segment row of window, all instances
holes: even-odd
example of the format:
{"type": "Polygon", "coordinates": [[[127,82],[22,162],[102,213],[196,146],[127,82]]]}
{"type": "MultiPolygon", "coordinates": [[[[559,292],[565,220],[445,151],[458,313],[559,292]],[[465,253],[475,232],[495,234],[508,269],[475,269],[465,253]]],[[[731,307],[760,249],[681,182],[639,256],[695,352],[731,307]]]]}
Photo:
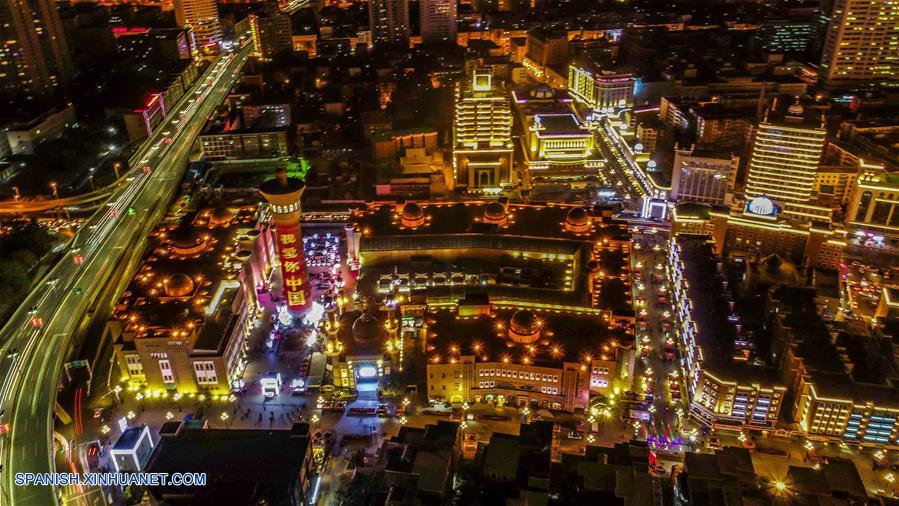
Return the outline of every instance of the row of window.
{"type": "Polygon", "coordinates": [[[537,373],[532,372],[503,369],[481,369],[479,372],[480,376],[496,376],[536,381],[551,382],[558,382],[558,375],[554,375],[537,373]]]}

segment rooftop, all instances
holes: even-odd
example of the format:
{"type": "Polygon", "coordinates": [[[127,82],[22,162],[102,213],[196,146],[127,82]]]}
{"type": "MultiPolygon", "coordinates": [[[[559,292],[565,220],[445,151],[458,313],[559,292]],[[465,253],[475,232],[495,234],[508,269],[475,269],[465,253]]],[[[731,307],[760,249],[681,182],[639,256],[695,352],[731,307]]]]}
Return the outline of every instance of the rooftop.
{"type": "Polygon", "coordinates": [[[684,275],[689,287],[688,293],[692,306],[692,317],[697,322],[696,343],[702,350],[703,368],[723,379],[779,383],[776,369],[766,363],[767,347],[756,341],[752,354],[745,360],[734,360],[738,350],[746,349],[752,326],[748,318],[751,312],[759,309],[760,304],[754,299],[744,300],[736,297],[728,290],[724,289],[724,281],[730,281],[730,286],[736,283],[728,278],[727,268],[714,254],[706,236],[679,235],[677,239],[684,265],[684,275]],[[741,321],[743,329],[739,341],[733,321],[741,321]],[[736,303],[733,313],[729,307],[730,302],[736,303]],[[738,320],[729,320],[732,315],[738,320]]]}
{"type": "Polygon", "coordinates": [[[296,424],[289,430],[221,429],[179,427],[178,422],[168,422],[161,429],[161,439],[147,465],[147,472],[159,472],[206,473],[207,485],[202,487],[152,487],[151,491],[158,498],[165,498],[167,504],[175,505],[250,504],[263,500],[268,504],[290,504],[298,478],[304,465],[309,444],[309,427],[305,424],[296,424]]]}
{"type": "Polygon", "coordinates": [[[571,136],[575,135],[585,137],[592,137],[591,133],[580,127],[580,124],[574,114],[537,114],[534,118],[534,124],[538,123],[543,126],[543,130],[538,131],[538,136],[542,137],[563,136],[571,136]]]}
{"type": "Polygon", "coordinates": [[[426,316],[429,327],[427,351],[430,360],[436,362],[452,360],[461,356],[475,356],[478,362],[507,361],[511,363],[538,366],[557,367],[564,362],[580,363],[587,357],[610,360],[615,357],[615,345],[628,346],[632,339],[624,329],[619,327],[611,328],[609,322],[601,315],[576,315],[550,311],[532,311],[508,308],[493,310],[492,314],[472,317],[463,317],[450,310],[433,311],[426,316]],[[530,344],[514,340],[512,334],[521,318],[516,316],[526,312],[533,314],[536,331],[530,344]]]}
{"type": "Polygon", "coordinates": [[[176,226],[168,225],[159,226],[150,236],[148,255],[115,307],[112,319],[124,322],[126,333],[132,333],[138,338],[165,338],[180,334],[185,336],[197,334],[192,348],[198,352],[223,350],[226,329],[234,320],[230,305],[238,283],[239,263],[233,259],[238,250],[236,243],[237,237],[256,226],[256,204],[229,208],[208,208],[185,214],[176,226]]]}

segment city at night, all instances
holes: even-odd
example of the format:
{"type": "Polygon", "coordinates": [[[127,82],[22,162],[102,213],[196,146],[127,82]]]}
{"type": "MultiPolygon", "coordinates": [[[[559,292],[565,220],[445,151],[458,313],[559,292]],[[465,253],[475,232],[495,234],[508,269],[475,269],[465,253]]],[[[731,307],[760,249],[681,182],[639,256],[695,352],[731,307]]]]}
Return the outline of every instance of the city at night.
{"type": "Polygon", "coordinates": [[[899,0],[0,0],[0,506],[870,506],[899,506],[899,0]]]}

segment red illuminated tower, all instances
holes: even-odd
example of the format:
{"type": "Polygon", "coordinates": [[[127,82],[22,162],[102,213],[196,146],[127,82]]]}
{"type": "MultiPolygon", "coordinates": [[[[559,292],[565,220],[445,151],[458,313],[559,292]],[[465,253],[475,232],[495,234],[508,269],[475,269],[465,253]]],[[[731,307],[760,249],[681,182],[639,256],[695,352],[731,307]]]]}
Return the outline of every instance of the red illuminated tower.
{"type": "Polygon", "coordinates": [[[283,287],[289,310],[294,313],[302,313],[312,305],[311,289],[304,254],[304,249],[300,226],[301,218],[301,207],[300,200],[306,186],[302,180],[288,176],[283,168],[278,170],[275,179],[267,181],[260,186],[260,193],[269,203],[277,233],[277,243],[282,272],[283,287]]]}

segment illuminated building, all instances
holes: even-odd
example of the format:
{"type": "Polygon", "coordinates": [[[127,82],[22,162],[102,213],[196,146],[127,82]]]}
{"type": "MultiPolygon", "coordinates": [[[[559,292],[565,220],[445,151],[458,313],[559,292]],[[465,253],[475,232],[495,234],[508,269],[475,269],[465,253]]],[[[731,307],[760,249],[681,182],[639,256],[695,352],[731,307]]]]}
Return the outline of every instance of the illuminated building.
{"type": "Polygon", "coordinates": [[[455,0],[422,0],[419,7],[420,11],[420,23],[421,35],[424,42],[431,42],[438,41],[455,43],[457,30],[456,13],[457,6],[455,0]]]}
{"type": "Polygon", "coordinates": [[[260,193],[270,205],[271,215],[277,231],[278,251],[282,274],[282,285],[288,309],[295,314],[307,311],[313,302],[305,258],[305,250],[300,227],[300,223],[302,214],[300,200],[305,188],[304,181],[288,176],[282,167],[276,174],[276,178],[263,183],[259,189],[260,193]]]}
{"type": "Polygon", "coordinates": [[[528,31],[526,55],[521,64],[533,78],[539,82],[547,83],[557,86],[564,86],[564,82],[554,82],[564,80],[564,75],[556,79],[550,79],[551,75],[555,77],[558,73],[553,69],[557,67],[562,68],[568,61],[568,34],[564,31],[551,31],[540,29],[528,31]]]}
{"type": "Polygon", "coordinates": [[[895,252],[899,247],[899,175],[884,171],[881,166],[863,163],[861,174],[855,183],[846,212],[846,222],[849,234],[849,240],[852,245],[874,251],[885,251],[895,252]]]}
{"type": "Polygon", "coordinates": [[[21,94],[31,99],[42,99],[51,98],[56,90],[65,90],[73,72],[69,51],[55,2],[48,0],[3,0],[0,4],[0,93],[10,96],[17,96],[21,94]]]}
{"type": "Polygon", "coordinates": [[[470,83],[457,86],[456,94],[453,133],[453,163],[457,185],[472,193],[497,193],[514,183],[512,171],[513,164],[512,117],[509,99],[502,87],[493,82],[493,77],[488,70],[474,70],[470,83]]]}
{"type": "Polygon", "coordinates": [[[544,85],[539,85],[530,89],[518,89],[513,91],[513,104],[522,134],[522,151],[531,186],[542,183],[557,184],[561,182],[583,182],[585,177],[598,180],[599,170],[604,164],[604,160],[595,148],[593,133],[581,123],[571,108],[571,98],[544,85]]]}
{"type": "Polygon", "coordinates": [[[782,349],[782,370],[793,393],[793,404],[789,407],[793,418],[810,439],[840,440],[875,446],[896,446],[899,427],[899,391],[887,368],[893,354],[891,346],[872,336],[850,334],[841,323],[823,319],[820,298],[811,288],[789,288],[775,293],[774,307],[778,308],[773,327],[775,341],[782,349]]]}
{"type": "Polygon", "coordinates": [[[806,121],[804,117],[805,111],[804,107],[798,103],[790,106],[782,119],[774,119],[774,111],[769,111],[763,121],[759,124],[750,156],[746,187],[746,198],[750,199],[761,196],[765,196],[773,200],[780,206],[791,204],[809,204],[814,198],[813,190],[817,171],[826,139],[826,129],[821,120],[806,121]]]}
{"type": "Polygon", "coordinates": [[[591,108],[602,111],[610,108],[633,107],[635,80],[632,74],[628,73],[605,70],[596,65],[582,62],[576,62],[568,65],[568,89],[572,97],[591,108]]]}
{"type": "Polygon", "coordinates": [[[763,22],[757,30],[756,36],[762,49],[772,53],[790,53],[806,51],[815,40],[819,26],[813,21],[808,21],[785,19],[770,19],[763,22]]]}
{"type": "Polygon", "coordinates": [[[409,9],[408,0],[369,0],[368,5],[371,36],[374,43],[398,44],[407,43],[410,32],[409,9]]]}
{"type": "Polygon", "coordinates": [[[286,156],[289,152],[290,140],[288,136],[290,129],[286,127],[276,128],[248,128],[216,132],[214,126],[208,126],[209,129],[198,137],[201,149],[206,158],[261,158],[286,156]]]}
{"type": "Polygon", "coordinates": [[[36,147],[46,140],[59,137],[68,125],[75,123],[76,119],[74,106],[70,105],[64,108],[49,110],[25,122],[5,123],[0,131],[0,136],[5,138],[11,154],[33,154],[36,147]]]}
{"type": "Polygon", "coordinates": [[[672,240],[669,247],[669,263],[673,306],[676,310],[676,336],[680,340],[682,376],[686,381],[691,418],[708,427],[739,430],[745,427],[761,429],[773,428],[778,418],[786,388],[781,384],[773,364],[765,364],[764,351],[754,350],[755,346],[750,337],[741,333],[739,314],[734,312],[734,296],[730,289],[726,271],[716,267],[720,261],[705,238],[681,235],[672,240]]]}
{"type": "Polygon", "coordinates": [[[822,208],[826,216],[820,216],[820,220],[796,219],[781,213],[773,201],[764,196],[753,199],[746,203],[736,202],[729,212],[722,210],[715,210],[709,213],[717,255],[734,255],[740,254],[766,256],[775,253],[796,263],[834,269],[840,261],[845,244],[845,232],[830,225],[830,208],[822,208]]]}
{"type": "Polygon", "coordinates": [[[819,76],[826,85],[835,86],[858,84],[862,82],[882,83],[899,79],[899,6],[895,2],[860,0],[835,0],[831,18],[827,28],[822,55],[819,76]]]}
{"type": "Polygon", "coordinates": [[[174,0],[176,24],[180,27],[191,27],[195,41],[195,45],[201,53],[217,53],[222,38],[222,34],[216,2],[212,0],[174,0]]]}
{"type": "Polygon", "coordinates": [[[415,346],[428,355],[428,397],[436,399],[493,402],[571,410],[584,407],[591,392],[607,394],[628,384],[633,371],[633,337],[627,327],[635,321],[629,299],[628,257],[630,241],[626,226],[612,221],[610,212],[569,205],[537,206],[485,201],[433,202],[376,203],[354,212],[347,239],[348,251],[357,256],[362,268],[356,289],[365,296],[399,300],[395,324],[385,325],[385,331],[397,329],[393,349],[415,346]]]}
{"type": "Polygon", "coordinates": [[[174,393],[199,393],[226,394],[239,387],[246,363],[247,339],[255,324],[257,307],[256,292],[267,287],[268,274],[276,264],[272,230],[254,205],[237,208],[219,208],[188,212],[177,226],[160,226],[150,237],[150,253],[114,309],[113,317],[107,322],[105,338],[111,339],[122,377],[131,385],[140,388],[141,395],[159,396],[174,393]]]}
{"type": "Polygon", "coordinates": [[[819,203],[834,206],[844,206],[849,204],[850,198],[860,171],[859,166],[819,166],[814,185],[814,190],[818,197],[819,203]]]}
{"type": "Polygon", "coordinates": [[[707,203],[711,205],[725,205],[730,204],[740,158],[730,153],[721,153],[692,149],[676,149],[672,174],[671,190],[669,198],[675,201],[690,201],[707,203]]]}

